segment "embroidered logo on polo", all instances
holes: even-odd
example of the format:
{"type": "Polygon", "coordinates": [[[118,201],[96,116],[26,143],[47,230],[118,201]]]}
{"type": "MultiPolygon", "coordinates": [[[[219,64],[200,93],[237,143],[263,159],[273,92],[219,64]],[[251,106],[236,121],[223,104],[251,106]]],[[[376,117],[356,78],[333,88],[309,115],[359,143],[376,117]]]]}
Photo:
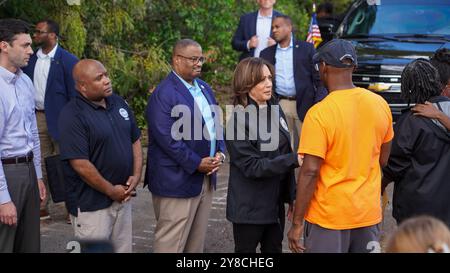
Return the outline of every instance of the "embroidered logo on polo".
{"type": "Polygon", "coordinates": [[[285,129],[287,131],[289,131],[286,121],[281,117],[280,118],[280,123],[284,130],[285,129]]]}
{"type": "Polygon", "coordinates": [[[119,111],[120,115],[125,119],[123,120],[129,120],[129,115],[127,111],[123,108],[120,108],[119,111]]]}

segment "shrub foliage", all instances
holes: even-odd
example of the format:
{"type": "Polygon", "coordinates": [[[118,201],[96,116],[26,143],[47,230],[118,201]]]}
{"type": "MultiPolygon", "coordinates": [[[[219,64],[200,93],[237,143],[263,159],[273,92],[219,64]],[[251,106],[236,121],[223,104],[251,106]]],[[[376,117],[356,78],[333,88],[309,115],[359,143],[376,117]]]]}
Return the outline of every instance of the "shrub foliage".
{"type": "MultiPolygon", "coordinates": [[[[78,0],[10,0],[0,2],[0,18],[11,17],[23,19],[33,25],[40,19],[51,18],[60,24],[62,37],[59,44],[81,58],[94,58],[104,63],[111,76],[115,92],[125,97],[134,109],[140,128],[146,127],[143,114],[150,91],[170,72],[170,58],[172,45],[180,38],[192,38],[200,43],[208,60],[205,64],[203,78],[219,92],[227,92],[238,56],[231,47],[231,40],[240,16],[243,14],[257,9],[256,1],[252,0],[78,0]],[[72,5],[78,1],[81,5],[72,5]]],[[[312,0],[278,0],[275,8],[293,18],[296,31],[295,35],[299,39],[305,39],[312,9],[312,0]]],[[[333,2],[341,13],[350,0],[335,0],[333,2]]],[[[219,98],[230,98],[226,95],[219,94],[219,98]]]]}

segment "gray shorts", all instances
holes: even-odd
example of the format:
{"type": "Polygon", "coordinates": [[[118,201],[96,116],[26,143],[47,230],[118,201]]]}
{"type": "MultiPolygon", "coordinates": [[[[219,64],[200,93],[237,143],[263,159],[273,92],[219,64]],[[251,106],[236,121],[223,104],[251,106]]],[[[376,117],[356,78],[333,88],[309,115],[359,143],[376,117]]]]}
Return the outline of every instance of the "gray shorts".
{"type": "Polygon", "coordinates": [[[315,224],[305,221],[304,232],[304,241],[306,250],[304,251],[307,253],[361,253],[380,252],[379,235],[380,237],[380,224],[359,228],[343,230],[335,230],[327,229],[315,224]]]}

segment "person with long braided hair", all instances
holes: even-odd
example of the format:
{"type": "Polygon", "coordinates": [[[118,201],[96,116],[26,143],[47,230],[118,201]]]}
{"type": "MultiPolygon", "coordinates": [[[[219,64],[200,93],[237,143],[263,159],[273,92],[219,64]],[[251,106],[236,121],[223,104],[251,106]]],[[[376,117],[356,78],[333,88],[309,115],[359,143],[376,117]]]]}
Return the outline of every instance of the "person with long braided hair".
{"type": "MultiPolygon", "coordinates": [[[[442,95],[450,98],[450,49],[443,48],[436,51],[434,55],[431,59],[431,63],[438,71],[440,77],[440,81],[442,86],[442,95]]],[[[438,108],[437,105],[427,101],[423,104],[416,104],[412,109],[415,115],[419,115],[434,119],[441,123],[447,130],[450,130],[450,117],[438,108]]]]}
{"type": "MultiPolygon", "coordinates": [[[[429,118],[417,115],[409,108],[404,110],[394,128],[395,136],[393,140],[391,153],[387,165],[383,170],[383,188],[389,183],[394,181],[393,208],[393,215],[399,224],[407,218],[418,215],[431,215],[441,220],[450,226],[450,207],[447,202],[450,195],[450,185],[447,180],[450,175],[450,132],[439,123],[429,118]]],[[[438,72],[428,60],[422,59],[417,59],[406,66],[402,74],[401,83],[402,96],[410,103],[424,103],[428,101],[436,104],[444,111],[446,115],[450,115],[450,99],[441,95],[441,83],[438,72]]]]}

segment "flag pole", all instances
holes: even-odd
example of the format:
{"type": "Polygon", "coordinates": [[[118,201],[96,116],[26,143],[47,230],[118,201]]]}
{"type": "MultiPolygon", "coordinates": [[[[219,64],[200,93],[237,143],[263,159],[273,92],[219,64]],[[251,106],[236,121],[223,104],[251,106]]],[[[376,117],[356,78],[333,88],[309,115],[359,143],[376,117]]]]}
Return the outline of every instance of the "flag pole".
{"type": "Polygon", "coordinates": [[[322,40],[316,16],[316,5],[314,1],[313,3],[313,12],[312,12],[310,24],[306,41],[313,44],[315,48],[322,42],[322,40]]]}

